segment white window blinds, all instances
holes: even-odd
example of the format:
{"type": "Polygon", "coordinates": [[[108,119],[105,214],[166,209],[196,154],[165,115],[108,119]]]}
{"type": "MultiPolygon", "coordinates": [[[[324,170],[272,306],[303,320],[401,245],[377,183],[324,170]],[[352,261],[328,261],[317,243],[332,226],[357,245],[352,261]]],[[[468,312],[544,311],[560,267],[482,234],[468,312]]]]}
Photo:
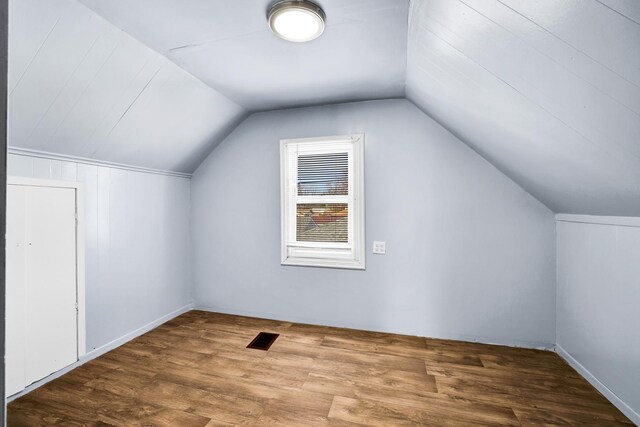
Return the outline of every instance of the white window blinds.
{"type": "Polygon", "coordinates": [[[348,168],[348,152],[335,152],[331,153],[303,155],[298,155],[298,167],[297,171],[298,181],[298,195],[348,195],[348,189],[349,177],[348,168]]]}

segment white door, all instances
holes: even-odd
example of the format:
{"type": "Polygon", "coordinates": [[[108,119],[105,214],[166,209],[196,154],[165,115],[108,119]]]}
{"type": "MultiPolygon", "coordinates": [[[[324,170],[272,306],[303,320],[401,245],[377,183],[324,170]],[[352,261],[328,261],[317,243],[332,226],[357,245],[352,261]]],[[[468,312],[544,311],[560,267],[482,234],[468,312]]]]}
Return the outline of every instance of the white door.
{"type": "Polygon", "coordinates": [[[7,295],[6,343],[7,395],[13,394],[27,386],[78,360],[77,290],[76,257],[76,190],[72,188],[47,187],[20,185],[8,185],[7,192],[7,295]]]}

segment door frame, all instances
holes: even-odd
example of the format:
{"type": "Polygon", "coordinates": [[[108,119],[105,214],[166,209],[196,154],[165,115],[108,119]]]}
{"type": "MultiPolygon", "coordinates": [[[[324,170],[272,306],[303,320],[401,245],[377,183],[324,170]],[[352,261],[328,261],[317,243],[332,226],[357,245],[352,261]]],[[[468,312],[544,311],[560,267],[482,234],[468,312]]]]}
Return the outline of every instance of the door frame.
{"type": "Polygon", "coordinates": [[[42,187],[65,188],[75,190],[76,241],[76,293],[77,315],[77,354],[78,360],[86,354],[86,321],[85,298],[85,234],[84,211],[84,186],[81,182],[62,181],[21,177],[9,176],[7,179],[7,185],[42,187]]]}

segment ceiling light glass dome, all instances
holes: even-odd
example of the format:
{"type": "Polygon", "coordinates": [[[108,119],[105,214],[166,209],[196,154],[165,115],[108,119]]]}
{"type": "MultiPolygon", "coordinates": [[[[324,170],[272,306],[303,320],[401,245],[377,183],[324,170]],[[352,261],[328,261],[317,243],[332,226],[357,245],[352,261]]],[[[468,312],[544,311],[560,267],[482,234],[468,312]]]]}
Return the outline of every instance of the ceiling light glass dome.
{"type": "Polygon", "coordinates": [[[320,36],[324,32],[326,15],[322,9],[314,3],[304,0],[290,0],[276,2],[269,10],[268,15],[268,22],[271,29],[276,35],[283,39],[294,42],[304,42],[312,40],[320,36]]]}

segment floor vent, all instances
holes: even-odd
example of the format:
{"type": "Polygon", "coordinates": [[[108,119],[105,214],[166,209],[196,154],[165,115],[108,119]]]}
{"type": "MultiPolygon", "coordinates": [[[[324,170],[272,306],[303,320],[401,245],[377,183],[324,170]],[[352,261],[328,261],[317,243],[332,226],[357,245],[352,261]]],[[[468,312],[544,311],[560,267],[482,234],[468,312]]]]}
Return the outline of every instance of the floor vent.
{"type": "Polygon", "coordinates": [[[260,332],[252,341],[247,347],[248,348],[263,350],[268,350],[280,334],[269,333],[267,332],[260,332]]]}

